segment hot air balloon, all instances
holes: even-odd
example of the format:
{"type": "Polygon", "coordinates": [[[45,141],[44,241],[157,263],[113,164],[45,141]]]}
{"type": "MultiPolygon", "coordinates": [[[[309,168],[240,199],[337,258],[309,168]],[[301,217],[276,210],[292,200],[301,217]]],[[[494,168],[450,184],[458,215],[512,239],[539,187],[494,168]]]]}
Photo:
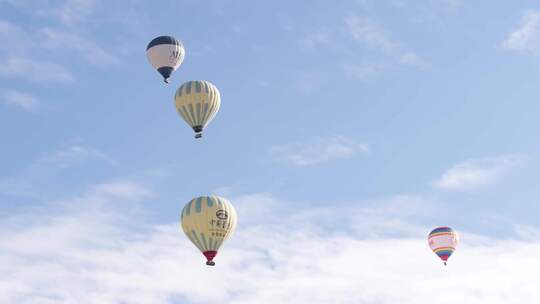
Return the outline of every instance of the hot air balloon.
{"type": "Polygon", "coordinates": [[[219,90],[214,85],[207,81],[202,80],[200,81],[188,81],[181,85],[177,90],[175,96],[175,103],[178,112],[182,117],[195,132],[196,133],[195,138],[199,138],[202,137],[202,131],[216,115],[220,107],[221,102],[219,90]]]}
{"type": "Polygon", "coordinates": [[[185,53],[185,49],[180,41],[171,36],[159,36],[151,41],[148,45],[146,51],[148,59],[152,65],[163,77],[165,82],[168,83],[168,80],[172,73],[174,71],[180,66],[183,61],[185,53]]]}
{"type": "Polygon", "coordinates": [[[233,234],[237,223],[237,215],[235,209],[229,201],[219,196],[202,196],[192,199],[183,209],[181,215],[181,222],[182,228],[186,235],[192,242],[203,254],[207,260],[206,265],[213,266],[216,264],[213,260],[222,244],[227,239],[233,234]]]}
{"type": "Polygon", "coordinates": [[[448,227],[438,227],[431,231],[428,237],[428,242],[430,247],[433,251],[444,263],[445,266],[450,255],[451,256],[459,242],[458,235],[452,228],[448,227]]]}

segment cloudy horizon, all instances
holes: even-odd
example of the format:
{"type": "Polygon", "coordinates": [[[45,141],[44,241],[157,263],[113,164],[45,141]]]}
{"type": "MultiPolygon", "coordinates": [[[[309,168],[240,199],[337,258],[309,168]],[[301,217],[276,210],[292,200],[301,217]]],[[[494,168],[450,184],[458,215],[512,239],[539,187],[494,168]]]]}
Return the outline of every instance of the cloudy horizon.
{"type": "Polygon", "coordinates": [[[166,1],[157,6],[143,1],[63,0],[28,1],[0,0],[0,135],[3,140],[0,179],[0,303],[359,303],[364,304],[417,303],[525,303],[540,299],[535,274],[540,270],[539,175],[540,170],[539,105],[540,4],[530,1],[515,3],[472,2],[463,0],[369,1],[269,3],[166,1]],[[194,197],[210,194],[225,196],[238,210],[238,228],[216,256],[216,267],[205,266],[205,259],[180,228],[180,211],[194,197]],[[198,140],[174,109],[173,94],[183,82],[198,79],[210,80],[219,90],[223,101],[217,115],[198,140]],[[186,48],[186,58],[167,86],[145,57],[147,42],[159,35],[175,35],[186,48]],[[427,234],[437,226],[452,226],[460,235],[460,243],[446,266],[428,247],[427,234]]]}

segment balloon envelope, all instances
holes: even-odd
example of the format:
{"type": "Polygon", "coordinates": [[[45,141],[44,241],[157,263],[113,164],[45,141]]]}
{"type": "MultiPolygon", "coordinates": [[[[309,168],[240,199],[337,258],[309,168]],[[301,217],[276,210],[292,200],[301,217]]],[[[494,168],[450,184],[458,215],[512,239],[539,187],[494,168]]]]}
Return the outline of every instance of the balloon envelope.
{"type": "Polygon", "coordinates": [[[220,94],[217,88],[212,83],[202,80],[196,81],[188,81],[181,85],[177,90],[175,96],[175,102],[176,108],[179,114],[196,133],[196,138],[201,138],[203,129],[210,123],[217,113],[220,107],[221,101],[220,94]]]}
{"type": "Polygon", "coordinates": [[[428,237],[428,243],[433,252],[442,260],[444,261],[445,265],[448,259],[453,253],[459,241],[457,232],[449,227],[438,227],[431,231],[428,237]]]}
{"type": "Polygon", "coordinates": [[[146,52],[148,59],[152,65],[163,77],[165,82],[168,83],[168,80],[171,75],[182,63],[185,55],[185,49],[180,41],[171,36],[159,36],[154,39],[148,44],[146,52]]]}
{"type": "Polygon", "coordinates": [[[183,230],[186,235],[192,242],[204,255],[207,259],[207,265],[214,265],[213,259],[217,254],[224,241],[232,235],[237,225],[237,215],[235,210],[231,203],[224,198],[217,196],[202,196],[192,199],[183,209],[181,215],[181,225],[183,230]]]}

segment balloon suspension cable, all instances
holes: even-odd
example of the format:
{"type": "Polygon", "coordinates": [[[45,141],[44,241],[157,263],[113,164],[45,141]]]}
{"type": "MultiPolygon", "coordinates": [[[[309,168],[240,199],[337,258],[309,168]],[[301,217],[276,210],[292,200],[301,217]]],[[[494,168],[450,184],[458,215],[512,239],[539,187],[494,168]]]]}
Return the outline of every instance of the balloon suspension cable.
{"type": "Polygon", "coordinates": [[[206,265],[211,266],[215,266],[215,262],[211,261],[207,261],[206,264],[206,265]]]}

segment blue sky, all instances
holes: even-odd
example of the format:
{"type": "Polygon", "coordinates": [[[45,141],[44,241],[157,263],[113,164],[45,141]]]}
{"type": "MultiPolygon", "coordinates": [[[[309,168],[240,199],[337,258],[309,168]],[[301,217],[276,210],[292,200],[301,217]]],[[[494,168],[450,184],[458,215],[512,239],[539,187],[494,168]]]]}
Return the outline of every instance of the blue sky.
{"type": "Polygon", "coordinates": [[[138,0],[120,1],[85,0],[37,1],[0,0],[0,136],[3,140],[0,162],[0,241],[1,271],[13,275],[0,279],[0,302],[39,303],[263,303],[295,299],[295,303],[327,303],[332,296],[339,303],[426,303],[442,292],[438,283],[458,290],[438,303],[519,303],[540,297],[529,281],[540,266],[532,257],[540,253],[539,188],[540,85],[540,5],[534,1],[419,0],[415,1],[272,1],[161,1],[160,5],[138,0]],[[220,194],[230,199],[240,214],[238,230],[219,255],[215,269],[203,268],[203,258],[178,229],[180,208],[193,197],[205,194],[220,194]],[[199,141],[175,111],[173,100],[175,89],[186,80],[208,79],[221,90],[222,108],[199,141]],[[146,60],[145,45],[158,35],[174,35],[185,44],[186,58],[167,86],[146,60]],[[445,273],[424,241],[430,228],[449,224],[462,234],[462,242],[445,273]],[[508,276],[505,281],[492,279],[503,273],[508,276]],[[63,290],[50,281],[66,283],[63,290]],[[365,271],[351,271],[350,263],[365,271]]]}

